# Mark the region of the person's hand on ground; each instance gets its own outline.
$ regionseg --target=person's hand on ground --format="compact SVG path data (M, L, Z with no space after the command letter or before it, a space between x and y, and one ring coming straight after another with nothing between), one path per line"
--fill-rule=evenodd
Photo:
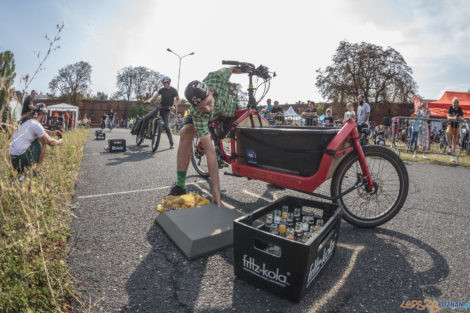
M220 194L216 195L217 194L213 194L212 197L212 203L213 203L220 207L222 206L222 202L220 198Z

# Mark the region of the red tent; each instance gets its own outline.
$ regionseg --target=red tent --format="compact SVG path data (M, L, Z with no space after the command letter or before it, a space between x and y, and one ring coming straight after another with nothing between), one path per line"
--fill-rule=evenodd
M463 113L465 118L470 118L470 92L456 92L446 91L442 97L438 100L433 102L428 102L428 107L431 112L431 116L447 117L447 113L449 108L452 104L452 100L454 97L458 97L460 107L462 107Z

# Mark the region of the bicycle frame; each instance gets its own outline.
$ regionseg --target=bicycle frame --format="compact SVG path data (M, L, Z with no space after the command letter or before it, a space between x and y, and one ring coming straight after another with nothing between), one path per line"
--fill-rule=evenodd
M356 123L350 118L343 126L329 144L323 153L319 167L316 173L310 177L306 177L269 170L253 166L238 163L236 155L233 151L236 151L236 140L231 137L231 147L232 155L228 155L224 149L222 139L218 138L215 129L218 129L218 120L213 122L210 126L212 136L214 143L221 150L223 160L231 165L233 174L235 175L263 181L291 189L304 192L311 193L328 179L328 174L333 161L338 158L346 155L354 150L358 153L359 161L365 182L367 191L371 193L374 189L374 184L366 161L365 156L359 141L359 134ZM244 109L235 111L235 117L238 117L234 124L238 125L247 118L253 118L253 114L261 118L256 110ZM340 147L348 138L352 142L352 146L345 148ZM232 126L231 132L235 132L237 126Z

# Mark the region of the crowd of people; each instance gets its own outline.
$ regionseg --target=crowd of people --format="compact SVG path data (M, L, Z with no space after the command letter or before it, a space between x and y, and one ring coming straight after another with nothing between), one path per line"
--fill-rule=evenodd
M21 172L27 167L41 163L46 145L62 145L62 139L54 140L49 136L57 136L61 139L62 132L75 127L75 112L69 111L59 112L55 111L49 117L45 105L41 103L34 105L33 101L36 94L34 90L24 100L20 125L11 142L10 149L12 163L17 170ZM427 158L426 153L430 147L430 143L437 140L441 141L445 140L452 162L457 140L467 138L468 145L468 124L464 122L463 113L457 98L454 98L448 110L446 125L440 130L429 121L430 111L423 105L408 119L392 119L391 126L378 125L373 129L371 136L374 143L380 145L384 145L388 139L396 139L401 138L416 159L418 147L422 150L422 157ZM238 70L233 68L227 72L215 71L205 79L217 88L209 87L200 81L192 90L189 85L186 91L193 90L199 98L191 99L191 91L185 96L192 105L189 110L185 112L184 116L180 113L176 114L175 106L181 102L176 89L170 86L171 80L166 76L163 82L164 86L154 95L144 102L149 103L161 96L160 106L155 108L145 116L134 118L120 118L111 110L101 116L101 127L118 127L132 128L140 118L143 122L138 135L142 136L146 123L159 112L172 149L173 141L171 131L181 131L183 142L186 133L205 135L207 131L204 125L205 119L195 125L196 131L186 130L184 126L189 124L194 125L194 117L206 117L204 113L213 112L206 108L196 109L194 103L202 96L206 97L219 88L217 80L226 81L232 72ZM267 99L266 105L261 110L262 115L272 125L319 126L327 127L338 126L345 120L352 119L356 121L359 132L364 128L370 128L370 117L371 109L364 96L359 94L357 113L352 102L346 104L346 111L343 117L335 120L332 108L328 106L321 115L314 101L309 100L307 106L302 112L287 115L276 100ZM90 127L90 121L85 114L82 119L77 122L79 126ZM182 174L178 174L179 188L174 193L184 190L183 178ZM223 92L227 102L235 102L222 86L219 92ZM186 156L184 165L178 165L178 169L186 169ZM43 124L48 125L49 130L45 130ZM218 104L216 98L212 105ZM183 149L182 153L186 155L187 151ZM220 197L214 194L216 200Z

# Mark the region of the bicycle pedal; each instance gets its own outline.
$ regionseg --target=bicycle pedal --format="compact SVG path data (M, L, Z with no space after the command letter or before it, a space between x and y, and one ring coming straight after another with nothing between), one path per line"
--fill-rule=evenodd
M219 159L218 162L219 169L226 167L227 167L230 165L228 164L224 161Z

